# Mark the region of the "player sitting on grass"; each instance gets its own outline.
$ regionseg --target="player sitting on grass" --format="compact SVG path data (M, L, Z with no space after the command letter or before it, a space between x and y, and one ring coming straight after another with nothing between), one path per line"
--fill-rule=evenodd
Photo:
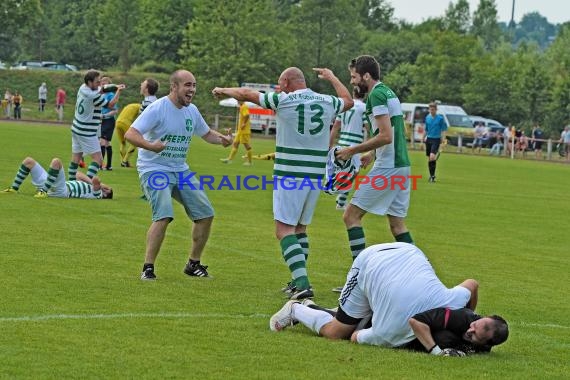
M270 319L270 330L280 331L297 322L301 323L319 335L332 339L350 339L354 342L396 348L421 348L434 355L453 356L464 356L465 352L489 352L492 346L503 343L508 338L508 327L506 322L499 316L481 317L474 313L478 297L478 284L475 280L469 279L450 289L439 280L424 253L413 245L405 243L390 243L371 246L360 253L353 263L340 296L336 313L307 302L289 301ZM361 330L356 327L365 325Z
M37 187L37 191L34 197L39 198L55 197L62 198L106 199L113 199L113 191L111 187L101 183L97 176L91 178L80 172L77 173L77 179L72 181L66 181L65 174L60 158L53 158L47 171L31 157L27 157L23 161L10 187L2 191L4 193L17 193L21 185L28 175L31 173L32 181L33 185Z

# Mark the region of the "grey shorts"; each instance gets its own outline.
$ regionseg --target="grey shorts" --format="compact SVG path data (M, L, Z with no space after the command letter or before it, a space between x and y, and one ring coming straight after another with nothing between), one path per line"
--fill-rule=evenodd
M214 210L206 194L200 187L199 181L194 177L189 178L190 185L180 180L189 176L192 172L188 170L184 172L172 172L152 171L143 174L140 179L141 183L141 187L147 198L152 210L152 220L157 221L167 218L174 219L172 198L178 201L184 208L189 218L194 221L200 220L214 216Z

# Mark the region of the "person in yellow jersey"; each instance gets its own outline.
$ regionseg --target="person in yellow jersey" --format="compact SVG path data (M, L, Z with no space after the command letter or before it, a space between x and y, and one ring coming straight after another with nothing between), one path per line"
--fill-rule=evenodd
M128 143L124 136L126 132L137 117L138 117L140 108L140 103L131 103L124 107L117 119L115 128L120 142L121 166L124 167L131 167L129 160L131 154L135 151L135 147Z
M250 144L251 135L250 118L249 110L246 104L242 101L238 101L239 107L239 116L238 125L234 142L228 158L219 159L224 163L230 164L237 153L240 143L243 144L246 150L246 162L243 164L246 166L252 166L252 148Z

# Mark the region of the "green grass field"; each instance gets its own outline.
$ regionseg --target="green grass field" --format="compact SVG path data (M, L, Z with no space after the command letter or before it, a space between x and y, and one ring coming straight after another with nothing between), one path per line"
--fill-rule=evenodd
M215 279L190 279L182 273L189 246L190 223L180 205L175 208L176 218L170 226L156 265L157 282L139 281L150 214L149 205L141 199L136 170L119 167L118 144L114 172L101 172L103 181L115 187L114 201L35 199L29 178L18 195L0 194L0 261L3 282L0 293L0 378L100 378L351 379L484 378L535 379L568 378L570 350L569 253L570 169L568 165L477 156L446 154L438 161L438 184L427 184L425 156L412 151L413 173L424 175L412 197L407 223L418 246L428 255L440 277L449 287L470 276L480 281L479 313L499 313L510 322L511 338L487 356L460 358L435 358L428 355L332 341L316 337L301 325L276 334L268 330L268 318L286 302L280 290L289 276L274 235L270 191L208 191L217 215L203 258ZM351 261L341 213L334 208L334 197L323 194L309 232L311 247L309 271L319 304L335 306L337 297L329 289L342 284ZM0 135L3 148L0 157L0 187L8 187L23 157L32 156L46 167L53 156L70 160L70 133L67 127L0 123ZM254 167L243 167L238 159L229 167L219 161L229 150L194 140L188 162L199 175L271 175L272 161L256 161ZM368 215L364 220L368 245L392 240L385 218ZM273 152L273 140L256 139L252 142L256 153Z

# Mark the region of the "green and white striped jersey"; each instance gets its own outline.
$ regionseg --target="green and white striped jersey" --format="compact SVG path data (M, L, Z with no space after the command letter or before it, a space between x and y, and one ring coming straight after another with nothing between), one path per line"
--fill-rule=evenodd
M383 168L387 168L410 167L410 162L408 157L405 133L405 126L400 101L394 92L387 86L381 82L378 82L368 96L366 104L366 112L370 119L372 135L374 136L378 135L379 130L374 119L376 116L389 115L392 128L392 143L376 149L374 167Z
M99 89L93 90L84 84L78 89L74 118L71 129L74 134L87 137L97 136L98 130L101 123L101 109L109 103L99 91Z
M329 145L330 133L330 126L336 116L344 107L344 101L335 96L320 94L308 89L303 89L288 93L278 93L272 92L260 94L259 102L262 107L276 111L276 152L274 168L274 176L279 178L283 177L308 178L315 181L324 177Z
M338 145L343 146L353 146L362 143L364 139L364 132L363 128L365 123L370 124L366 115L366 107L365 103L358 99L354 99L354 106L350 109L338 115L337 118L341 123L340 134Z
M100 190L94 191L93 186L87 182L77 181L66 181L66 185L68 192L68 197L71 198L96 199L102 199L102 191Z

